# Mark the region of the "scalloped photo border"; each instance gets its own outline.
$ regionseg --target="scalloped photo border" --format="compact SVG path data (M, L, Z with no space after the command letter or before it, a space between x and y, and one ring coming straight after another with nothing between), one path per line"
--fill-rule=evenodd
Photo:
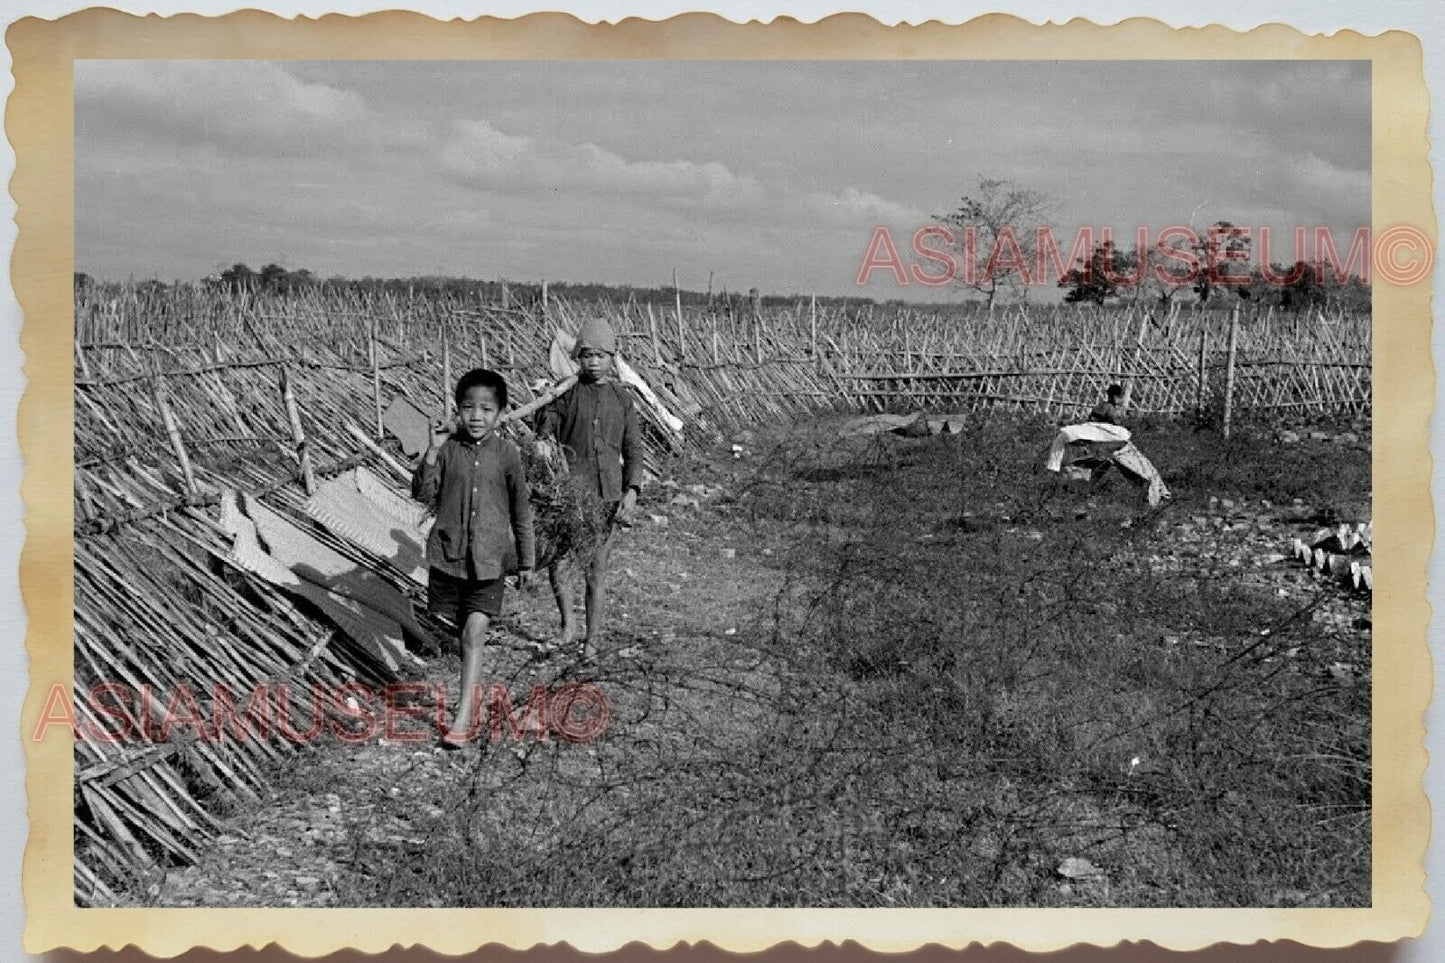
M73 63L82 59L649 59L1368 60L1372 64L1373 228L1410 225L1437 241L1426 133L1429 103L1419 39L1407 33L1306 35L1288 26L1177 28L1143 17L1104 27L1082 20L1038 26L1013 16L989 15L958 25L884 26L867 16L843 13L810 25L789 19L739 25L709 13L591 25L563 13L445 22L412 12L288 19L251 9L219 17L140 17L95 8L55 20L23 19L7 30L16 85L6 109L6 131L18 158L12 182L19 232L10 270L23 313L26 390L19 413L27 539L20 564L31 675L22 717L30 827L23 869L26 950L119 948L130 943L160 958L199 946L220 950L275 944L307 957L347 948L374 954L398 944L458 955L488 943L517 948L561 942L597 953L637 941L658 948L702 940L732 951L755 951L789 940L806 946L849 940L883 952L1003 941L1032 952L1145 940L1175 950L1283 939L1323 948L1417 936L1429 916L1423 862L1429 831L1423 715L1432 689L1425 573L1434 531L1427 428L1435 397L1429 280L1404 288L1377 280L1374 289L1374 513L1373 883L1371 907L1331 909L285 909L77 908L73 896L73 743L59 734L30 741L51 685L71 686L73 646L73 328L74 194Z

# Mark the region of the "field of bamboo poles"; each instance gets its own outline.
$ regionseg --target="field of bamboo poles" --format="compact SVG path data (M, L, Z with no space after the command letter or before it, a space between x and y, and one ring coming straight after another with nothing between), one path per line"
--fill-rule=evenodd
M835 408L868 410L1026 408L1066 417L1088 409L1110 382L1127 382L1135 412L1182 415L1207 404L1232 376L1235 407L1298 414L1370 410L1370 315L1332 309L1285 313L1239 301L1234 309L1201 311L1180 304L1100 308L1059 304L929 307L829 308L807 299L761 311L731 303L709 307L635 303L577 304L553 300L509 308L455 296L364 295L334 289L296 297L227 296L195 287L159 290L109 289L78 305L78 344L143 349L152 343L209 350L216 364L255 359L254 346L269 337L314 344L338 363L366 366L369 332L405 374L420 374L445 340L470 360L516 376L543 376L551 327L575 328L582 313L600 311L613 320L625 355L680 416L723 428Z
M219 828L217 812L259 794L266 764L300 739L281 731L266 738L100 737L124 716L133 727L176 711L177 692L192 693L201 718L216 718L218 690L243 699L259 686L287 684L295 691L394 680L400 671L296 597L237 565L219 511L226 492L244 492L402 598L421 600L423 587L412 574L307 516L305 500L318 483L362 465L398 492L405 491L409 466L393 440L383 437L382 411L399 396L426 410L442 410L449 381L473 365L497 368L508 377L517 406L529 404L558 379L547 360L555 329L572 333L588 313L605 312L619 333L622 354L651 386L663 408L684 422L683 442L648 408L643 421L648 467L660 476L681 444L704 443L729 429L833 411L1032 409L1070 418L1089 408L1111 381L1127 383L1135 410L1183 414L1209 404L1228 381L1233 406L1291 413L1368 412L1370 404L1369 316L1027 306L951 309L825 307L808 298L770 311L642 303L580 304L549 300L505 306L456 295L401 295L320 288L296 296L235 294L204 288L94 284L78 289L75 310L75 682L77 711L75 879L80 903L110 905L150 867L194 859ZM125 711L90 699L102 683L139 694Z

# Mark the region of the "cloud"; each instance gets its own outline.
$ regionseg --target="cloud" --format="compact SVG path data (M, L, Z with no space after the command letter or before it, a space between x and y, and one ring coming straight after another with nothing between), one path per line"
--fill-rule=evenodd
M711 216L718 220L764 227L781 223L836 227L862 224L923 222L925 215L916 209L850 185L836 190L791 191L781 184L768 183L753 174L735 172L722 162L675 159L627 159L594 143L570 144L559 140L512 135L483 120L459 120L440 151L439 164L456 183L489 191L547 195L604 197L611 201Z
M1328 224L1344 230L1369 217L1369 72L1361 64L1184 62L1083 64L898 62L720 64L429 62L425 63L80 61L76 65L76 238L78 262L93 274L203 273L223 261L287 258L325 273L379 273L448 268L488 276L666 280L673 268L723 285L847 289L874 225L912 229L972 190L978 174L1006 177L1057 198L1059 230L1111 222L1116 228L1225 217L1241 224Z
M681 160L650 160L630 161L593 143L577 144L506 134L484 120L463 120L455 122L453 133L441 147L440 162L444 171L460 184L496 191L552 192L566 194L598 193L643 198L686 207L727 208L756 204L765 196L762 187L754 177L737 175L722 163Z
M1370 199L1371 181L1370 172L1342 167L1316 155L1310 154L1287 158L1285 166L1288 173L1301 188L1301 193L1340 197L1353 201L1361 200L1366 202Z
M802 207L819 219L845 225L863 222L895 224L925 224L931 219L918 209L891 201L878 195L851 186L835 192L811 192L802 200Z
M324 157L335 151L416 143L419 128L377 117L356 91L293 76L282 64L256 61L81 61L76 66L76 121L79 140L115 140L177 148L212 145L240 156L303 154Z

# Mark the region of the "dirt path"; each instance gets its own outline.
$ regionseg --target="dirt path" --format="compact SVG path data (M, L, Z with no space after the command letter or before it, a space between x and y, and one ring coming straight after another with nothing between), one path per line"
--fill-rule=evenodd
M631 749L685 735L692 744L722 744L749 728L745 719L759 707L738 695L767 682L754 651L736 642L763 609L774 581L737 529L703 516L698 508L653 504L615 548L609 642L596 669L581 668L571 652L537 659L531 645L555 632L557 614L546 586L527 594L509 592L507 609L495 630L486 681L506 684L519 718L530 687L593 679L607 696L613 717L602 744L628 743ZM149 902L179 906L326 906L351 904L356 895L342 891L347 881L379 859L423 858L434 843L435 825L465 806L479 781L494 799L510 794L526 806L527 788L561 779L598 782L599 746L505 738L500 745L474 745L454 754L433 748L429 723L434 702L423 697L418 706L428 718L398 722L398 736L417 735L417 743L377 735L358 743L330 737L299 751L276 776L269 798L231 818L228 829L198 865L172 870L150 887ZM459 666L453 650L430 662L422 684L446 686L448 703L455 704ZM674 684L686 665L687 684Z

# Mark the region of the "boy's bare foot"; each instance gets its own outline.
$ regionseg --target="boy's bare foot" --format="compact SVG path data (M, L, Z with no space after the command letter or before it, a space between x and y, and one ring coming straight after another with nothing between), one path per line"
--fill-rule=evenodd
M583 640L581 651L581 661L584 663L591 663L596 661L597 655L597 647L592 639L587 638Z

